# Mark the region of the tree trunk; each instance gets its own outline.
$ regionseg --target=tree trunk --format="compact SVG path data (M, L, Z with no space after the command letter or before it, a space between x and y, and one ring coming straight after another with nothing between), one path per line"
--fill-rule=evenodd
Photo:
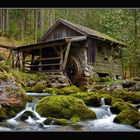
M37 18L38 20L37 15L37 9L35 9L34 12L34 33L35 31L34 40L35 44L37 41L37 26L38 22Z
M40 36L42 36L43 32L44 21L43 14L43 10L40 10L40 19L39 17L40 21L39 20L40 26L39 24L40 27Z

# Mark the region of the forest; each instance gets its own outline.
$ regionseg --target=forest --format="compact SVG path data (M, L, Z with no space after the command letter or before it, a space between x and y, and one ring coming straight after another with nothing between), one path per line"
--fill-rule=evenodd
M6 36L12 40L16 40L17 46L24 45L32 43L36 43L47 30L60 18L62 18L70 21L90 28L99 31L127 44L129 46L123 49L123 56L122 60L123 64L124 76L125 78L130 77L128 78L134 77L136 69L139 65L140 55L139 57L140 47L140 43L139 39L140 35L140 9L98 9L90 8L92 9L84 8L69 8L65 9L59 8L51 8L41 9L0 9L0 36Z

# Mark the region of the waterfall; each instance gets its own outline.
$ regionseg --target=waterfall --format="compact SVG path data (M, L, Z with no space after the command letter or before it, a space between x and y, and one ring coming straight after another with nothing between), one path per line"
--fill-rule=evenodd
M99 119L110 116L111 114L112 116L112 113L106 110L101 107L90 107L91 111L92 110L96 113L97 119ZM108 108L109 108L109 107L108 106ZM107 108L106 107L106 109L107 109Z
M104 105L105 105L105 101L104 98L101 98L101 104Z
M36 110L36 103L40 100L38 99L34 100L33 102L29 102L26 104L25 109L18 113L16 116L12 118L7 120L6 123L11 126L14 127L20 126L21 125L21 121L23 125L24 122L24 126L26 122L28 126L29 125L35 125L39 123L43 123L43 122L46 118L39 116L41 115L37 113ZM26 113L28 110L32 115L31 117L29 114L27 119L26 119L22 122L22 119L21 118L23 117L24 113Z

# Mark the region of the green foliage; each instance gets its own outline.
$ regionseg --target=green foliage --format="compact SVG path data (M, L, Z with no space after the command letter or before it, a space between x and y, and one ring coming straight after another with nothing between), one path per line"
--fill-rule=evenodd
M74 97L68 96L64 96L60 95L62 96L51 96L43 98L37 103L36 109L38 113L42 116L47 117L61 118L65 119L69 119L69 120L73 117L79 117L80 120L90 119L94 119L96 118L96 114L85 105L83 101Z
M28 86L29 85L29 81L33 80L34 81L36 82L44 80L43 81L45 80L46 82L47 79L45 75L46 74L40 73L28 73L21 71L17 69L12 69L11 71L16 80L24 86Z

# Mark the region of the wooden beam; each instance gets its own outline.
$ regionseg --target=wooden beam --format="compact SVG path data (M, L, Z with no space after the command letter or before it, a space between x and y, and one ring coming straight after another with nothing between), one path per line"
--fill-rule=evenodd
M61 60L60 61L61 65L60 66L60 70L63 70L63 64L62 66L63 62L63 46L60 46L60 56Z
M53 48L56 52L58 56L60 56L60 52L54 47L56 46L52 46Z
M70 41L67 45L67 46L64 58L63 67L63 71L65 69L68 57L71 44L71 43Z
M10 59L12 52L11 48L9 54L8 59Z
M58 46L68 44L66 42L62 42L60 43L55 43L49 44L35 45L26 47L26 46L22 48L18 47L20 48L16 48L20 51L26 51L24 52L29 51L31 51L35 49L45 48L54 46Z
M24 66L25 67L39 67L50 66L61 65L61 63L51 63L53 64L48 64L36 65Z
M14 69L14 51L12 51L12 66Z
M25 63L30 62L36 61L40 61L53 60L57 60L62 58L60 57L48 57L50 58L45 58L33 60L30 60L24 61Z
M39 51L39 59L42 59L42 48L40 48ZM39 71L42 71L42 61L39 61Z
M66 37L65 40L67 42L73 42L85 40L88 38L85 36L78 36L76 37Z

